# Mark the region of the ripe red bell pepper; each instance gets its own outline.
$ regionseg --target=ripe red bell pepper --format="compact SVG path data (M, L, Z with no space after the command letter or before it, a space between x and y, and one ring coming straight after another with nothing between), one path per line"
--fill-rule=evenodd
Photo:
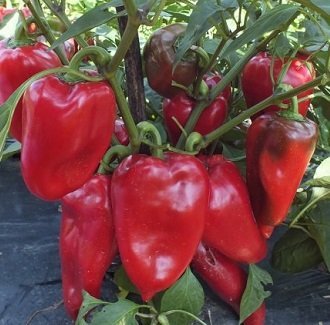
M102 175L95 175L79 189L63 197L61 201L62 211L62 215L60 231L60 250L62 281L62 286L65 308L70 316L75 319L79 310L82 300L82 290L86 291L94 297L99 297L102 281L107 270L110 266L116 251L115 237L113 223L110 200L109 198L111 182L110 176Z
M270 237L275 226L279 224L285 219L306 169L315 149L318 136L318 128L316 124L308 119L300 120L290 119L282 116L276 113L269 113L260 116L254 120L247 133L246 149L247 161L247 182L254 214L261 231L266 238Z
M274 93L274 86L273 81L277 82L284 66L288 59L283 60L277 57L272 57L268 52L261 52L251 59L246 65L243 70L241 79L242 89L248 107L253 106L270 96ZM292 60L281 82L281 83L289 85L295 88L301 86L315 78L315 71L312 63L298 57ZM304 116L306 116L311 99L307 99L299 103L299 113ZM254 117L260 116L263 112L279 111L280 107L276 105L271 105L261 112L257 113ZM303 98L313 93L313 89L312 88L299 94L298 99ZM284 101L284 103L288 103L288 101Z
M22 175L29 190L38 197L47 200L54 200L58 199L82 186L94 173L102 157L109 146L114 128L116 109L115 96L109 85L105 82L81 82L69 83L52 74L33 83L27 90L23 98L23 142L21 158Z
M225 256L215 249L212 248L203 243L200 243L197 249L194 257L192 261L192 267L207 284L217 296L232 307L235 312L239 314L241 299L245 289L247 281L247 276L244 270L235 262ZM265 316L266 312L265 303L264 303L244 321L244 325L261 325L265 323Z
M3 104L16 89L25 81L35 74L44 70L61 66L61 62L55 52L49 49L49 47L42 43L38 42L30 45L18 46L11 45L10 40L0 41L0 85L0 104ZM10 133L14 138L21 142L22 140L22 100L20 100L15 110L11 124Z
M173 153L166 153L163 159L140 154L129 156L118 166L113 175L111 193L116 236L123 265L129 277L140 292L144 301L150 300L154 294L171 286L183 273L191 261L202 235L208 206L209 190L208 176L202 163L196 158L192 156Z
M198 60L195 54L188 55L186 56L174 66L175 56L175 41L186 32L186 25L181 23L175 23L159 29L151 35L146 44L143 52L145 73L150 87L162 96L167 98L171 98L180 93L185 92L180 88L172 85L172 81L187 87L194 82L198 72Z
M196 104L195 100L184 93L180 93L171 99L165 99L163 102L163 109L164 121L171 143L176 144L181 134L181 130L177 123L184 127L190 115ZM228 103L231 92L228 86L223 92L219 94L213 102L209 106L205 108L195 126L194 131L198 132L203 135L207 134L222 125L226 118L228 113ZM220 75L215 75L204 78L206 83L211 90L220 80Z
M246 184L242 178L238 169L235 164L225 159L220 155L212 156L199 156L209 173L210 185L210 192L209 211L206 220L205 229L203 235L203 241L207 244L233 260L245 263L254 263L258 262L265 257L267 250L266 241L260 232L254 217Z

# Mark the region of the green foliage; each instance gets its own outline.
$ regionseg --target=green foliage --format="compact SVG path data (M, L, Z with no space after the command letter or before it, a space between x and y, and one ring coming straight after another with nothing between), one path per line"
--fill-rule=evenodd
M323 261L322 256L319 248L316 242L304 231L299 229L291 228L278 240L273 249L271 263L274 268L282 272L294 273L301 272L316 266Z
M240 323L243 323L246 318L250 316L253 312L259 308L265 299L271 295L270 291L265 290L264 286L273 283L272 279L269 273L255 265L251 264L249 267L249 271L247 283L246 287L241 300L240 307L240 314L239 312L240 319Z
M135 316L140 306L129 300L125 299L120 299L114 303L108 303L95 298L91 296L86 292L84 292L83 295L84 300L75 323L77 325L84 325L88 324L95 325L136 325L138 324L135 318ZM92 312L95 311L96 308L98 312Z
M190 313L196 316L199 314L204 304L204 294L203 289L201 285L193 274L189 267L179 280L171 287L162 294L160 301L160 313L165 314L173 310L177 310L178 312L169 314L167 317L171 324L175 324L186 325L191 324L192 320L190 316L179 312L182 310Z

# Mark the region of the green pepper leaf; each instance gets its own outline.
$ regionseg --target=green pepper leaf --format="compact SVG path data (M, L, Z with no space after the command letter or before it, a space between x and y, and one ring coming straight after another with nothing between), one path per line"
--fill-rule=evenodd
M167 311L178 310L182 310L190 313L196 316L199 314L204 304L204 293L203 289L201 285L197 279L193 274L189 267L179 280L171 287L165 291L162 295L160 303L160 313L166 313ZM167 315L170 324L176 324L185 325L191 324L192 318L187 315L183 314L179 312L175 312L175 313Z
M311 11L316 12L329 23L330 21L330 5L328 0L294 0L294 1L303 5L311 10Z
M125 290L125 291L134 293L139 294L139 292L129 278L123 266L121 265L116 271L114 275L114 280L118 287L119 287Z
M125 299L121 299L114 303L108 304L99 311L92 315L92 320L88 323L91 325L137 325L138 323L135 316L140 306L129 300Z
M310 186L314 186L313 191L312 196L313 198L322 196L328 192L329 194L328 198L330 198L330 191L329 191L330 187L330 157L325 159L324 159L316 169L312 180L311 180L306 183Z
M21 148L21 143L17 141L15 141L6 146L4 152L3 150L3 155L2 160L3 160L7 159L16 154L20 152Z
M251 315L254 311L258 309L266 298L270 296L270 292L265 290L264 285L273 284L272 278L268 272L253 264L249 264L249 270L247 284L241 300L240 307L240 323L243 323L245 319Z
M323 259L319 248L317 244L305 231L295 228L291 228L277 241L272 251L271 263L274 268L282 272L295 273L309 269L321 263Z
M176 52L175 63L179 62L183 57L187 50L209 30L212 26L217 25L221 20L221 12L230 9L234 9L238 7L237 1L233 0L228 0L219 2L215 0L199 0L196 4L193 11L190 16L186 31L183 38L181 39L180 43Z
M75 325L83 325L87 324L84 318L89 312L98 306L101 305L107 304L108 303L98 299L97 299L90 295L85 291L83 291L83 301L81 306L76 320Z
M222 56L227 56L232 52L243 47L243 46L252 41L258 39L267 32L278 29L282 25L288 21L297 12L299 8L295 5L289 4L284 4L275 7L267 11L263 14L248 28L225 49Z
M119 299L116 303L111 303L100 300L93 297L84 291L83 294L83 302L78 315L75 325L84 325L88 324L97 325L137 325L137 322L135 318L135 315L141 306L129 300L125 299ZM86 322L85 317L88 316L88 322ZM101 307L98 309L93 312L94 309L99 308L97 307Z
M322 177L309 180L304 183L305 186L316 187L330 188L330 176L326 176Z
M319 201L316 207L308 213L308 224L307 228L309 232L318 245L328 270L330 270L330 220L329 216L330 206L330 200L323 201Z
M109 8L120 5L120 1L114 0L96 7L90 10L76 20L56 41L52 44L51 49L53 49L65 42L67 40L90 30L96 27L106 23L113 19L125 14L127 13L122 13L118 14L109 10Z

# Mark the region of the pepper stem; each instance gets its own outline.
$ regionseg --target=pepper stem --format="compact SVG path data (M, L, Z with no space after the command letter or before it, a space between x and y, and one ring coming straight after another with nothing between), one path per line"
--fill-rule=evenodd
M157 128L151 123L147 121L143 121L139 123L138 122L137 126L139 133L139 135L142 142L145 138L146 139L146 143L150 145L150 148L152 155L158 157L162 159L163 157L163 152L161 148L162 142L162 140L159 132ZM151 143L148 141L149 139L150 137Z
M112 172L114 170L110 167L110 163L116 159L117 158L120 160L131 154L131 149L128 147L121 145L114 145L116 146L111 147L106 153L103 158L98 169L98 173L101 174L108 174Z
M85 57L90 56L91 56L93 60L98 67L100 69L106 65L110 62L111 58L110 54L104 48L97 46L89 46L87 47L82 49L76 53L73 57L70 62L69 67L75 70L79 70L79 67L81 62Z
M303 121L304 119L304 117L299 113L298 98L297 96L293 96L291 99L291 104L288 109L279 111L277 114L281 116L286 118L295 120L299 121Z
M203 137L200 133L196 132L192 132L188 137L185 146L185 150L189 152L199 152L202 146L203 148L204 141Z

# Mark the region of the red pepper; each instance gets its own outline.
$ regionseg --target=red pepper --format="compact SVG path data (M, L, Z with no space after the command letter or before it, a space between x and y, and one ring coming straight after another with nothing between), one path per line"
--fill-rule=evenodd
M318 126L307 118L301 121L287 118L275 113L262 115L255 119L249 128L247 134L246 152L247 158L247 183L254 213L262 233L266 238L270 237L275 226L279 224L285 219L306 169L315 149L318 136Z
M53 74L35 82L26 90L23 100L23 143L21 155L21 162L23 178L27 186L32 193L45 200L54 200L58 199L82 186L94 173L102 157L109 146L114 128L115 112L115 96L109 85L104 82L84 82L66 83Z
M202 163L196 158L192 156L173 153L166 153L163 160L159 158L139 154L128 157L118 166L113 175L111 194L116 235L120 254L123 265L129 277L141 293L143 300L148 301L158 292L170 287L183 273L191 261L203 232L209 196L209 186L207 173Z
M117 138L121 145L128 145L129 143L129 136L123 120L119 118L118 117L115 121L115 125L114 134Z
M221 155L209 156L211 157L203 156L199 157L204 163L209 174L210 182L210 193L209 212L206 221L203 237L203 241L208 245L216 249L223 254L236 261L246 263L255 263L264 258L267 252L267 247L266 242L259 230L253 214L248 191L246 185L234 163L228 161Z
M15 8L7 8L3 6L0 6L0 24L6 16L14 13L19 9ZM21 9L22 13L23 13L24 17L28 17L31 16L31 12L30 12L29 8L25 7Z
M172 81L187 87L192 84L196 77L198 72L198 60L195 54L187 55L179 62L174 67L175 55L175 44L179 37L185 33L186 29L186 25L181 23L175 23L159 29L157 30L151 35L146 44L143 52L145 72L150 86L154 90L161 95L167 98L171 98L180 93L185 92L178 87L172 86Z
M15 47L11 47L10 40L0 41L0 85L0 104L3 104L14 91L25 81L35 74L44 70L60 66L62 65L58 57L55 52L49 49L49 47L42 43L38 42L33 44ZM20 100L15 110L10 129L10 134L19 141L22 142L22 100Z
M274 91L274 86L273 81L277 82L284 66L288 59L283 60L277 57L272 58L272 56L265 52L261 52L251 59L246 65L243 70L241 79L244 96L248 107L251 107L272 95ZM297 57L292 60L285 75L280 83L289 85L295 88L301 86L315 78L315 72L312 63ZM311 99L307 99L299 103L299 113L304 116L306 116ZM265 112L277 111L281 108L276 105L272 105L254 116L255 117ZM312 88L299 94L298 99L303 98L313 93L313 89Z
M170 140L173 144L176 144L181 134L181 130L178 124L184 127L188 119L196 104L195 100L184 93L180 93L171 99L165 99L163 102L163 106L164 122L167 129ZM228 102L231 92L228 86L223 92L219 94L215 100L207 107L204 110L195 126L194 131L196 131L203 135L209 133L224 123L228 113ZM216 75L205 78L205 81L211 90L220 80L220 76Z
M247 281L247 276L244 270L239 265L216 250L207 246L206 244L200 242L192 262L192 267L207 284L220 298L234 309L236 313L239 313L241 299L245 289ZM266 310L264 302L261 306L244 321L244 325L261 325L265 323L265 318Z
M109 198L111 180L110 176L100 175L96 175L79 189L67 195L61 200L62 212L60 235L60 251L63 295L65 308L70 316L75 320L82 301L82 290L86 291L94 297L99 297L102 281L106 272L109 267L116 252L115 238L111 208L111 204Z

